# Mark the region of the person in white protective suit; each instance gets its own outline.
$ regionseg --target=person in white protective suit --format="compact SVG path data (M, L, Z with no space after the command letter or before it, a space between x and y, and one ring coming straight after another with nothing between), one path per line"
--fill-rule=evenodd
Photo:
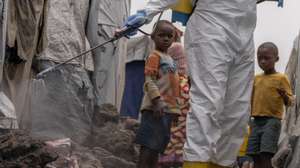
M214 168L231 167L236 159L243 137L246 132L246 125L249 118L250 104L250 99L254 74L254 47L253 34L256 24L256 0L198 0L195 8L188 22L185 37L185 48L187 53L189 66L189 74L191 78L191 110L188 114L187 119L187 139L184 149L184 168ZM144 9L129 17L126 26L140 26L146 22L150 22L155 15L175 4L178 0L150 0Z

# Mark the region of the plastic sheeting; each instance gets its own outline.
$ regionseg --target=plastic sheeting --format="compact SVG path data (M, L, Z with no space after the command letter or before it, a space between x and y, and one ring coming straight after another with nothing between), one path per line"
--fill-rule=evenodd
M296 168L300 167L300 137L299 139L300 133L300 116L299 118L300 112L299 108L300 102L300 66L299 68L300 62L300 31L298 37L295 39L294 44L286 70L286 73L289 78L293 92L296 96L295 104L287 109L284 120L283 121L283 125L281 133L281 141L278 153L275 155L274 159L276 159L275 162L284 162L279 168ZM288 144L292 150L285 156L283 155L279 157L288 145L285 144ZM291 139L295 139L295 142L291 142ZM295 136L297 138L291 138Z
M4 60L5 50L6 36L6 32L7 14L7 0L0 0L0 82L2 81L3 69Z
M16 112L13 104L3 92L0 92L0 128L7 129L11 129L18 128ZM0 0L0 82L1 84L2 79L5 51L6 37L6 33L7 13L7 0Z
M17 47L18 58L19 56L23 60L31 62L32 58L37 54L41 53L46 46L47 41L45 33L46 32L44 28L47 24L46 20L48 11L48 0L24 0L20 1L18 0L9 0L8 4L8 8L7 35L7 45L10 47Z
M92 79L94 87L95 87L96 105L100 106L101 104L108 103L115 105L119 109L121 102L125 78L126 45L125 40L127 40L123 38L116 42L107 45L97 49L93 51L94 64L94 68L95 67ZM113 37L114 31L118 28L122 27L122 25L127 18L130 13L130 0L91 0L91 7L89 13L89 17L87 25L87 36L91 46L94 46L108 40Z
M300 102L300 66L299 68L300 62L300 41L299 37L297 37L294 42L294 46L292 50L288 64L286 68L286 73L290 81L293 92L296 96L295 101L295 105L287 109L286 115L284 119L284 123L283 132L284 133L295 135L300 135L300 120L299 116L300 112L299 110Z
M18 129L17 118L14 106L10 100L8 98L3 92L0 92L0 128L5 129Z
M89 44L86 39L85 30L85 26L88 15L89 7L89 0L50 0L49 2L50 10L49 8L47 30L48 46L45 51L38 56L37 59L42 60L48 60L60 63L69 59L84 51L89 48ZM89 70L93 70L93 66L92 61L91 54L87 54L85 57L81 57L69 63L79 65L85 66L84 67Z
M128 63L134 61L145 61L148 56L152 48L154 48L154 45L151 39L147 36L140 36L142 37L133 38L128 40L127 47L127 58L126 62Z
M39 53L44 49L46 41L45 30L47 23L46 17L48 6L48 0L23 0L25 1L10 0L8 3L7 36L6 44L10 47L6 52L5 55L8 61L4 65L3 71L2 90L9 98L15 106L18 122L21 129L30 129L30 99L31 93L30 86L32 61L34 56Z
M31 131L34 136L54 139L69 138L78 143L83 143L91 132L92 118L94 111L95 94L91 79L93 67L92 60L87 56L75 60L59 68L58 70L48 73L44 79L40 80L34 80L32 90L32 127ZM92 47L97 45L113 36L113 32L117 26L123 22L123 18L129 14L129 1L119 0L110 1L96 0L50 0L50 10L49 8L47 33L48 39L48 46L45 51L38 57L38 65L42 69L55 65L75 56L88 48L90 41ZM107 72L103 75L95 72L92 78L98 80L104 76L107 83L105 83L105 92L100 92L102 97L113 97L113 99L120 99L119 91L123 86L120 81L122 81L124 70L122 67L125 66L126 46L121 42L117 42L105 46L92 53L95 61L95 71ZM108 101L108 103L116 104L116 101ZM88 33L89 41L87 41L86 31Z
M90 133L94 105L93 87L90 80L88 70L92 70L92 64L87 65L86 61L89 57L82 57L74 61L61 67L55 71L49 73L41 80L34 80L32 86L32 104L31 131L34 136L41 137L46 137L52 139L70 138L78 143L82 143ZM89 9L89 0L51 0L49 3L48 24L47 29L48 45L46 49L38 58L38 64L41 70L62 62L75 56L88 48L85 32L85 25Z

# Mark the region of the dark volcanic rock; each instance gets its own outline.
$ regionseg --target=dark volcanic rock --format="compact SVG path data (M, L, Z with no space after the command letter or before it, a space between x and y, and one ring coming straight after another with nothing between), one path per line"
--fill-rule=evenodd
M134 132L129 130L121 129L119 125L112 123L106 123L105 126L95 129L92 136L87 144L90 147L100 147L108 151L114 155L121 158L125 159L129 161L136 162L137 158L137 152L135 144L134 145L135 136Z
M14 131L4 134L0 135L0 168L41 168L45 167L49 163L54 161L57 159L58 155L50 149L46 147L44 143L38 140L32 139L28 134L23 131L17 130L19 131Z
M137 160L138 154L136 145L134 143L135 137L135 133L131 130L123 129L119 124L119 114L114 106L108 104L104 104L97 110L93 116L93 123L91 136L86 140L85 145L91 148L98 147L102 148L109 152L116 157L124 159L130 162L136 162Z
M117 111L116 107L112 105L108 104L103 104L103 105L99 107L95 107L95 113L94 111L92 122L93 120L93 128L96 127L101 127L105 125L105 123L113 123L118 124L119 120L119 113Z
M119 157L114 156L114 155L102 148L98 147L96 147L91 150L94 155L99 158L100 158L102 164L104 168L135 168L136 166L137 165L133 162L128 161Z
M90 136L86 140L84 144L79 144L73 141L69 138L53 140L52 138L46 138L42 140L49 140L45 142L32 138L26 133L22 131L16 131L0 134L0 168L79 168L135 168L138 156L138 148L134 143L135 135L134 131L125 129L119 123L119 115L115 107L111 105L103 105L97 110L93 116L93 123ZM130 124L134 126L136 124Z

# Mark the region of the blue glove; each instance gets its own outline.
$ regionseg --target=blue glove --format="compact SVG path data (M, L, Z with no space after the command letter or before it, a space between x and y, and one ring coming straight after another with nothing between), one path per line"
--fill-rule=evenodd
M142 11L139 11L135 14L128 17L125 23L125 26L128 27L132 27L136 28L135 31L129 33L126 35L132 36L136 34L138 30L136 30L147 22L146 12L144 10L140 10Z
M285 0L278 0L278 7L283 7L283 1Z

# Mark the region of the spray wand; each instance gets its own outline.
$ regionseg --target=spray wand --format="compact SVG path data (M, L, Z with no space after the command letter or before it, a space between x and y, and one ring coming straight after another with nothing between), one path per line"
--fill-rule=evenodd
M74 57L67 60L61 63L57 64L42 71L37 74L36 77L38 79L44 78L47 73L54 71L58 68L72 61L73 60L85 55L86 54L94 50L107 44L115 41L118 40L123 37L127 37L127 35L134 31L139 30L139 27L135 27L129 26L131 27L125 27L116 32L116 34L110 39L102 43L95 46L90 49L83 52Z
M74 57L67 60L63 62L48 68L38 73L36 76L37 79L41 79L41 78L45 77L46 74L55 70L63 65L64 65L73 60L85 55L86 54L98 48L107 44L115 41L123 37L129 38L127 35L133 32L138 31L147 36L149 36L151 35L147 33L140 29L140 28L143 24L138 25L140 26L126 26L119 30L115 33L114 37L102 43L95 46L90 49L83 52ZM163 14L163 12L160 12L160 14L157 20L157 22L160 20ZM146 21L145 19L144 24Z

